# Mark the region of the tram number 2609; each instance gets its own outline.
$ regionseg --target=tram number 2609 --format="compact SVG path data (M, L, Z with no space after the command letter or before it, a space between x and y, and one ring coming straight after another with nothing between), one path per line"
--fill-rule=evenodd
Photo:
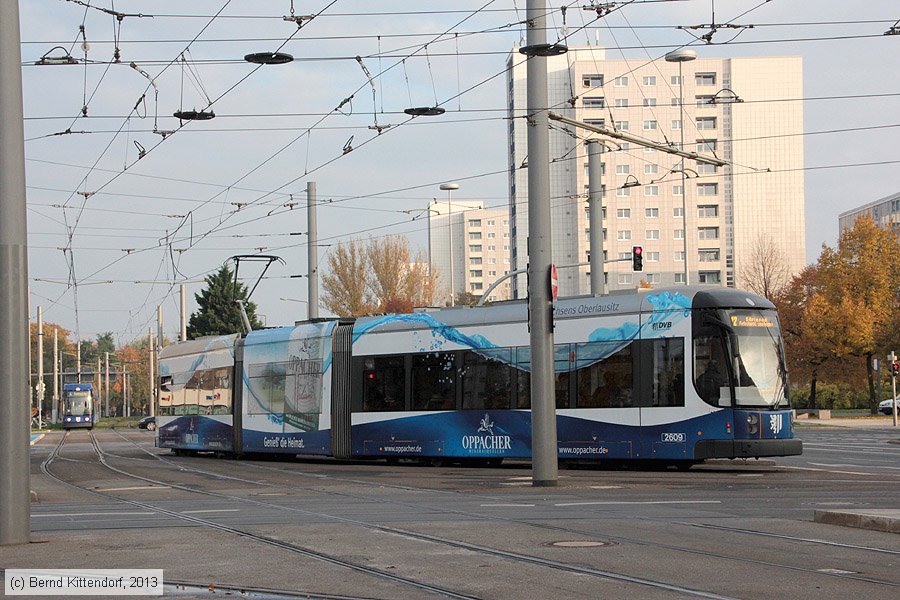
M661 433L661 441L664 442L681 443L685 442L685 434L681 432L674 432L670 433Z

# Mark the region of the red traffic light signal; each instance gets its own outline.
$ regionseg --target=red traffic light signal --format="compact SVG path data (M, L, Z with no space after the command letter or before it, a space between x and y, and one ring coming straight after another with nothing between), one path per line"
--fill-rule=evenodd
M638 271L638 272L643 270L643 265L642 246L633 246L632 251L633 267L633 271Z
M891 372L892 376L896 376L900 375L900 362L894 362L892 363Z

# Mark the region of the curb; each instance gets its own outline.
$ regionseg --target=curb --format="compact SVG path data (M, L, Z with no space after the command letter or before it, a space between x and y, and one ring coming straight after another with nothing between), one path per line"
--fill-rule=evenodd
M31 439L30 444L32 446L45 437L46 435L45 433L42 433L38 434L32 434L37 436L33 438L35 439Z
M823 523L900 534L900 510L837 511L829 510L815 510L814 515L814 522Z

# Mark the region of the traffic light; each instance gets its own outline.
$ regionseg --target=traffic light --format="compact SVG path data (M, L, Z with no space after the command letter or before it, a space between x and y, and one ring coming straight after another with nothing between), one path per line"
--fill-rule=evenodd
M892 365L891 372L892 376L900 376L900 362L895 361Z
M639 272L643 270L643 265L642 246L633 246L632 251L633 267L633 271Z

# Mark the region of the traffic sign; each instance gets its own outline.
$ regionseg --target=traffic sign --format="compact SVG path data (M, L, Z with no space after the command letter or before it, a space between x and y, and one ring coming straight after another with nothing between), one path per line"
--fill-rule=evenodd
M551 264L550 269L550 285L551 297L553 301L556 301L558 297L558 279L557 268L555 264Z

